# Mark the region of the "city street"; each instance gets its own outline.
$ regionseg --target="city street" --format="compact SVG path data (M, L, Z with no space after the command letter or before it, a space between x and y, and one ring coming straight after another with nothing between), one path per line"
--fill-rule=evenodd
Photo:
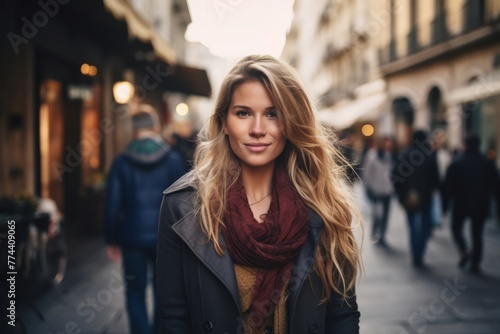
M267 301L283 292L291 312L277 310L272 331L305 331L316 332L319 325L337 334L353 323L340 316L324 325L320 294L327 266L316 262L320 278L296 295L292 285L281 282L293 257L310 265L312 239L303 244L306 214L293 195L311 199L313 208L329 210L319 254L339 262L335 270L348 276L361 253L362 264L355 290L361 316L361 334L500 334L500 208L490 208L487 202L500 199L500 0L425 1L411 0L280 0L268 1L212 0L7 0L0 13L0 71L3 81L0 92L0 232L2 278L0 303L6 313L0 334L130 334L125 281L132 296L145 285L145 263L155 259L154 252L137 252L134 246L155 250L161 193L190 169L201 201L194 209L207 215L223 211L227 253L241 264L266 268L258 273L244 268L234 283L232 262L219 261L210 248L200 247L190 221L179 225L179 234L193 252L177 247L175 235L167 233L163 255L180 263L159 266L160 286L183 292L174 282L183 281L195 331L224 332L222 328L247 327L254 310L264 322L257 324L268 332L269 317L262 317ZM452 198L460 209L478 219L488 216L482 235L465 221L466 250L456 228L463 222L455 216L454 233L462 253L453 242L450 214L434 226L423 257L419 230L420 217L406 214L390 191L396 191L409 211L422 207L438 184L443 198ZM363 217L363 225L354 232L361 250L356 253L345 216L352 204L340 188L332 158L363 174L367 189L358 181L351 187ZM155 292L150 283L146 304L129 297L133 328L146 328L145 310L153 317ZM366 195L376 194L385 218L373 231L387 229L382 244L372 240L372 209ZM203 220L206 234L219 233L218 219ZM471 236L483 242L482 261L478 269L478 251L472 252ZM183 210L182 195L172 200L172 216ZM271 169L284 164L289 178ZM123 272L120 246L124 251L128 277ZM472 269L457 265L461 262L475 262ZM349 181L357 178L346 166ZM240 293L242 305L232 302ZM232 294L225 296L221 281ZM252 217L265 224L253 224Z
M363 247L365 273L358 285L358 301L361 313L361 334L437 333L444 334L491 334L500 332L500 256L500 228L489 221L484 235L485 247L482 275L476 276L457 268L458 256L452 242L449 227L445 226L435 230L428 246L424 268L413 268L408 251L406 222L399 204L393 201L387 236L388 247L384 248L365 241ZM35 300L32 306L23 306L22 317L29 334L92 333L127 333L127 323L124 305L123 288L119 265L107 261L103 242L96 237L73 246L77 251L69 257L72 264L67 276L60 286ZM361 208L365 217L370 216L362 195L362 190L359 185L354 189L361 199ZM369 233L371 221L366 219L365 240ZM46 319L41 319L36 310Z
M450 334L491 334L500 332L500 250L500 229L490 221L485 230L484 237L484 256L482 266L482 275L478 276L459 269L457 265L459 258L451 238L451 232L448 224L434 231L432 237L429 241L423 268L414 268L411 264L408 241L408 232L403 211L395 199L393 200L387 234L387 249L365 241L363 248L365 273L358 286L358 301L361 313L361 334L401 334L405 333ZM365 234L369 235L371 222L367 219ZM362 206L364 216L367 217L368 207Z

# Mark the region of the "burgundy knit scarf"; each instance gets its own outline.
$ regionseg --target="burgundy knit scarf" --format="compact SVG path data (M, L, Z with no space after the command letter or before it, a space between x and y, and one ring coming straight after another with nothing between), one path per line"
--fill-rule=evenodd
M277 168L273 176L272 197L270 208L262 223L257 222L254 218L242 183L241 176L229 190L227 207L225 215L226 229L223 229L223 235L230 255L235 262L242 265L259 268L253 294L253 299L250 312L254 311L265 318L271 315L274 311L274 306L280 302L281 291L290 278L294 260L308 236L309 227L308 220L308 213L304 203L298 194L283 168Z

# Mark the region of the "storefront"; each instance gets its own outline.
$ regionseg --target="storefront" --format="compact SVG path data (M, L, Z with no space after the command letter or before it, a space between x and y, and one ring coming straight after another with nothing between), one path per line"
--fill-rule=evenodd
M169 119L169 108L165 104L164 94L168 91L179 91L185 94L210 95L210 87L205 71L177 64L173 50L150 29L145 39L130 38L130 26L143 32L146 26L131 10L125 20L120 19L112 9L105 7L106 3L127 4L123 1L90 0L86 1L54 1L54 6L49 8L36 1L9 1L8 9L0 14L0 28L10 38L1 45L0 64L2 79L0 90L0 155L1 197L22 195L53 198L64 215L67 228L83 232L99 232L102 225L104 182L111 161L123 148L130 138L128 106L117 104L113 97L113 84L126 79L134 85L142 103L149 103L159 110L163 122Z
M475 133L479 135L481 140L481 151L485 153L492 159L496 159L497 165L500 165L500 155L498 154L500 147L500 108L500 70L496 69L488 73L475 77L465 85L452 91L448 102L453 110L457 110L457 114L462 120L462 128L464 133Z

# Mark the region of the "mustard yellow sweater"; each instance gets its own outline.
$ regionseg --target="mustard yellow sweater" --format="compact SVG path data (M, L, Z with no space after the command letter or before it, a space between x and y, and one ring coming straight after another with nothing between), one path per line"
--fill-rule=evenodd
M281 293L280 303L275 308L274 313L265 319L253 313L252 318L249 309L251 304L254 287L259 268L248 267L235 264L235 271L241 305L245 324L244 333L247 334L260 334L265 333L282 334L286 334L286 287L285 285ZM266 327L268 330L272 327L272 332L266 331Z

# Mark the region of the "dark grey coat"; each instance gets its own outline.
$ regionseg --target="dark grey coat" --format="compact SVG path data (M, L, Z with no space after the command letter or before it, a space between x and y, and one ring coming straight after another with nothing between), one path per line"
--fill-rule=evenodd
M233 262L227 251L220 257L216 252L212 242L208 242L193 213L193 197L195 190L189 186L191 177L189 173L165 191L161 210L158 240L157 265L157 299L161 324L161 334L187 333L243 333L243 320ZM288 332L293 334L316 333L327 333L350 334L359 332L359 315L355 296L349 299L349 306L334 294L328 303L320 304L323 292L319 278L311 269L317 243L322 227L322 222L318 215L310 209L310 228L309 237L297 257L289 289L290 293L287 304ZM224 238L220 235L221 244L224 245Z

